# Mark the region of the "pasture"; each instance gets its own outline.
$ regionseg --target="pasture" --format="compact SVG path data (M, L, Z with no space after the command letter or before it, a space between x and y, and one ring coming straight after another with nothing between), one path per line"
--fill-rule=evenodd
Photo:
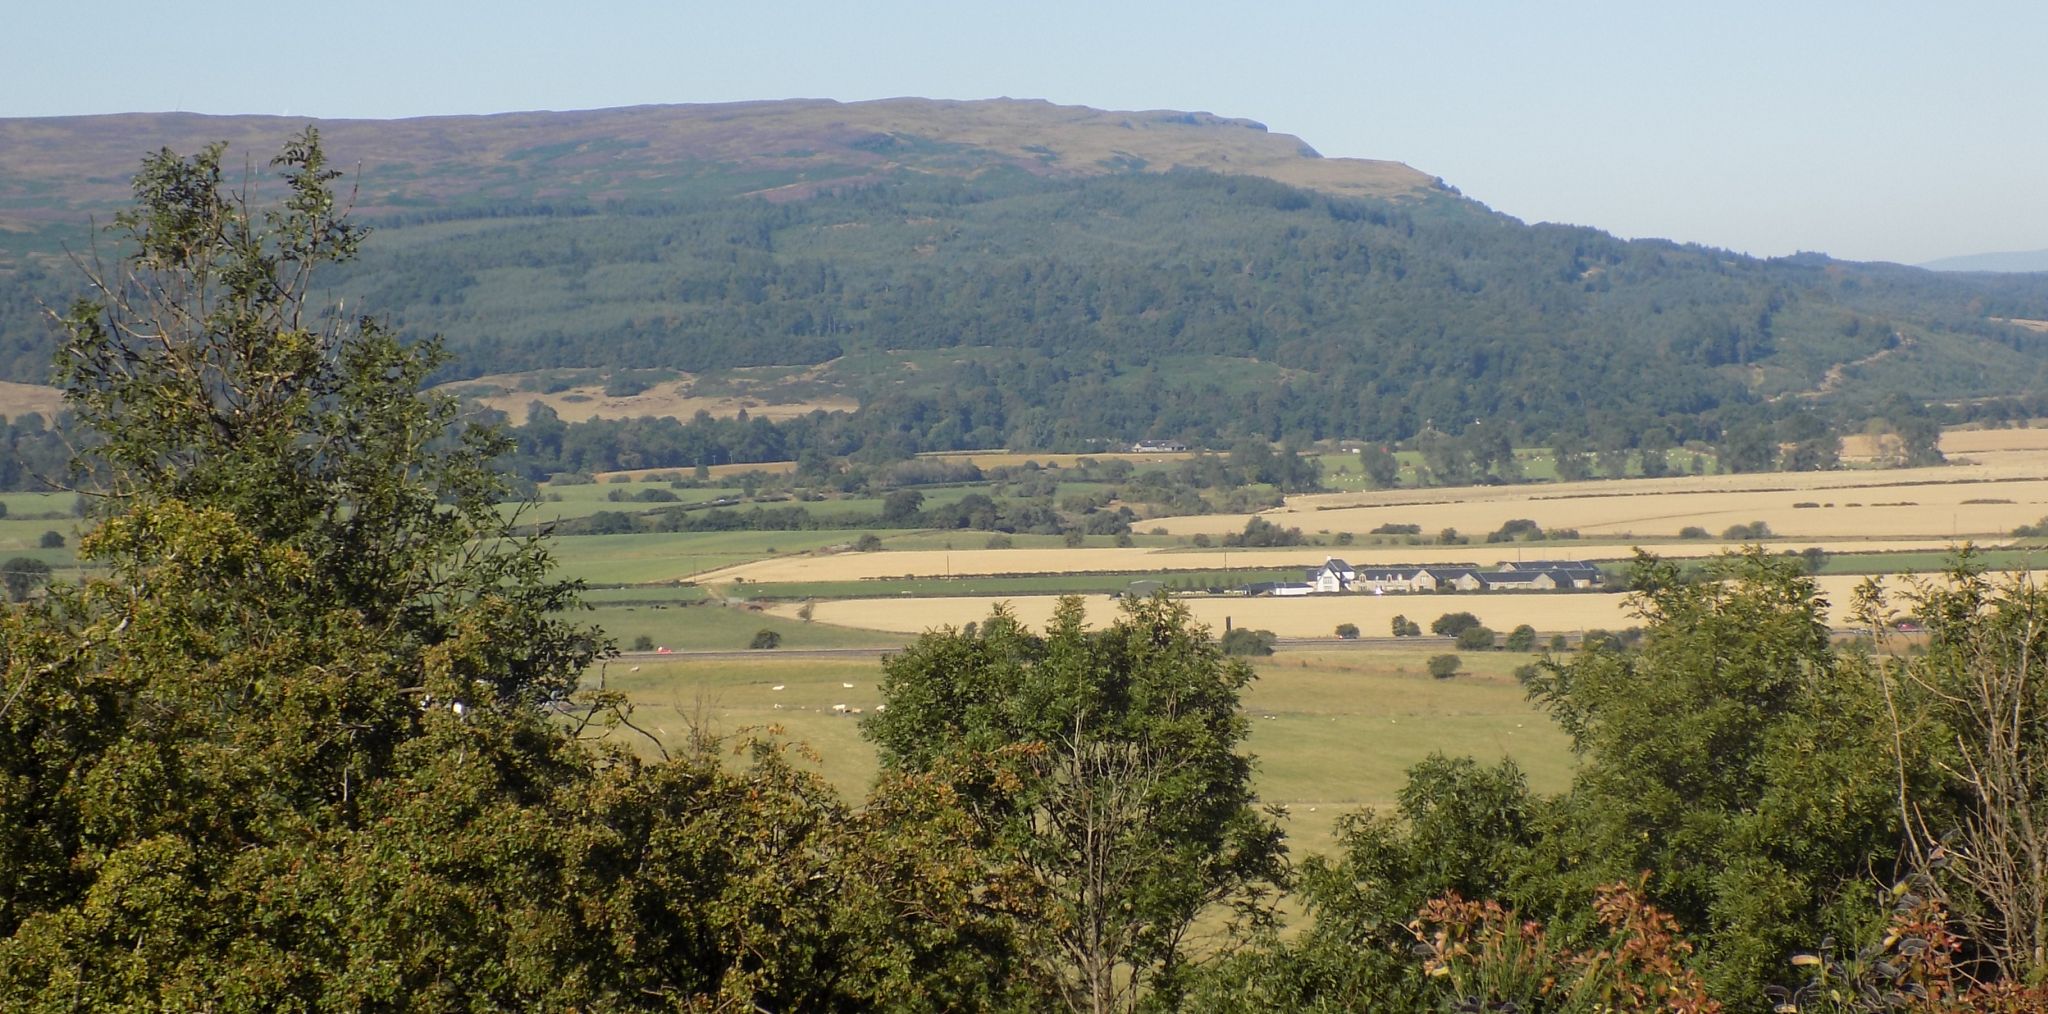
M1291 844L1297 853L1330 851L1336 818L1366 806L1390 807L1409 766L1436 752L1493 760L1513 756L1540 792L1563 789L1572 765L1565 736L1527 701L1511 670L1531 657L1498 653L1464 656L1468 671L1448 680L1433 679L1423 669L1430 651L1366 653L1292 653L1255 663L1260 678L1242 696L1261 798L1286 808ZM765 730L808 745L817 754L816 769L849 800L862 796L878 769L872 748L860 735L852 707L870 711L879 702L880 663L763 658L736 662L685 660L613 662L603 674L607 687L625 692L635 707L634 722L672 748L682 745L693 727L722 736Z

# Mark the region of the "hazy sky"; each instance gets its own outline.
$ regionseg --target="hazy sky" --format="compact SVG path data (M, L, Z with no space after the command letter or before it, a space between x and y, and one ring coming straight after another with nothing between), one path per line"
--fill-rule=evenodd
M1158 3L796 2L369 0L286 8L248 3L165 4L160 0L28 1L9 15L9 59L0 63L0 117L171 110L369 118L771 98L1026 97L1115 109L1182 108L1257 119L1330 155L1396 159L1443 178L1468 195L1519 218L1592 225L1626 236L1664 236L1769 256L1813 249L1848 258L1914 262L1967 253L2048 248L2048 59L2048 4L2036 2L1724 2L1715 4L1472 2Z

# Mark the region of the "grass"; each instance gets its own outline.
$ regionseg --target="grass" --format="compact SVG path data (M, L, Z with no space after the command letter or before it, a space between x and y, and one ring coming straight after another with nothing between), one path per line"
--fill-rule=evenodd
M633 605L601 604L579 618L597 624L623 648L629 648L639 636L647 636L655 645L680 650L746 650L757 632L766 629L780 634L782 649L864 647L888 647L903 644L903 636L780 617L742 607L714 603Z
M739 496L741 492L737 487L718 487L671 489L667 483L646 483L638 482L618 484L600 482L594 483L559 485L550 483L541 488L541 501L531 506L520 519L524 521L543 521L583 517L602 511L637 513L661 507L706 503L722 498ZM673 503L657 503L633 501L618 502L607 499L615 490L627 495L649 488L667 490L679 498ZM516 505L506 505L506 511L514 510ZM673 470L687 476L689 470Z
M560 576L607 584L644 584L678 580L704 571L845 542L857 537L857 533L833 532L758 532L650 533L558 537L549 543L560 565Z
M1572 764L1565 736L1526 701L1511 672L1530 657L1499 652L1465 656L1470 671L1448 680L1432 679L1423 668L1432 651L1389 650L1382 652L1285 653L1256 663L1259 678L1242 697L1251 728L1248 749L1257 757L1257 786L1262 799L1286 807L1288 828L1296 854L1331 851L1337 818L1365 806L1391 806L1409 767L1435 752L1474 756L1488 763L1503 756L1514 757L1538 792L1557 792L1568 784ZM858 735L858 718L831 710L836 703L868 710L879 702L880 662L820 662L777 659L767 652L762 659L736 662L669 660L608 667L608 686L626 692L637 708L635 721L673 746L683 743L693 722L722 734L772 727L816 750L818 771L851 800L863 795L877 768L872 747Z

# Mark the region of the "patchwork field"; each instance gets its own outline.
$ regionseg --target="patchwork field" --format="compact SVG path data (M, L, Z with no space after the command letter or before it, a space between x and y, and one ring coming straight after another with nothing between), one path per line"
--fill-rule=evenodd
M1226 625L1269 630L1282 637L1332 637L1337 624L1352 623L1368 636L1386 636L1397 614L1424 625L1446 612L1470 612L1499 633L1527 623L1543 633L1625 628L1641 622L1630 610L1628 595L1617 593L1489 593L1354 595L1323 595L1296 597L1192 597L1183 600L1196 618L1220 633ZM1049 619L1060 596L1019 596L1015 597L885 598L821 601L811 604L815 620L845 626L890 631L905 635L982 620L1000 603L1025 623L1040 627ZM1815 579L1831 607L1830 623L1847 624L1844 610L1854 589L1866 579L1855 575L1827 575ZM1091 623L1109 623L1119 607L1112 595L1083 596ZM1887 589L1900 594L1909 588L1904 578L1884 578ZM777 616L794 617L798 605L785 603L768 610Z
M1192 549L1184 546L1117 548L1048 548L909 550L760 559L697 575L697 581L764 583L873 580L893 578L1017 574L1193 572L1311 568L1336 555L1358 566L1400 563L1460 563L1486 566L1518 559L1626 560L1636 547L1668 558L1701 558L1739 549L1742 543L1714 539L1677 541L1512 543L1439 546L1393 544L1249 549ZM1945 537L1921 539L1803 539L1783 545L1787 550L1815 546L1830 552L1944 551L1953 543Z

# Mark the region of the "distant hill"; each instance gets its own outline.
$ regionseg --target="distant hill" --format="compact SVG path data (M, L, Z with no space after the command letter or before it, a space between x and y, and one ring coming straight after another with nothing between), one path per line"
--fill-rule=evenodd
M948 101L897 99L854 103L802 100L402 119L317 121L331 157L340 167L362 166L357 209L367 215L510 201L670 199L707 193L793 200L905 171L968 178L1001 167L1052 179L1194 168L1262 177L1335 194L1385 197L1427 192L1438 182L1398 162L1323 158L1298 138L1272 133L1254 121L1179 111L1115 112L1023 100ZM142 154L166 146L181 152L224 140L235 157L264 161L308 119L163 113L0 120L0 233L71 227L128 201L127 181Z
M646 390L690 374L690 398L715 400L771 386L783 403L861 404L863 441L932 449L975 446L1074 447L1144 436L1221 440L1235 434L1396 439L1488 421L1534 440L1569 431L1628 441L1655 428L1679 439L1713 439L1733 421L1821 411L1852 425L1886 398L1951 401L2048 389L2048 335L2009 322L2048 319L2048 277L1945 274L1808 255L1767 261L1668 241L1622 241L1595 229L1521 224L1398 162L1322 158L1300 140L1206 113L1105 111L1021 101L948 102L904 99L848 104L812 100L319 124L336 164L360 166L357 214L376 228L363 259L327 277L334 293L416 334L442 334L458 357L441 381L516 373L540 390ZM144 151L222 139L257 163L302 121L275 118L141 115L0 121L0 380L44 379L52 343L37 302L61 303L76 285L61 251L87 240L82 222L126 203L126 179Z
M2048 249L2029 251L1990 253L1949 257L1925 263L1921 266L1929 270L1952 272L2048 272Z

